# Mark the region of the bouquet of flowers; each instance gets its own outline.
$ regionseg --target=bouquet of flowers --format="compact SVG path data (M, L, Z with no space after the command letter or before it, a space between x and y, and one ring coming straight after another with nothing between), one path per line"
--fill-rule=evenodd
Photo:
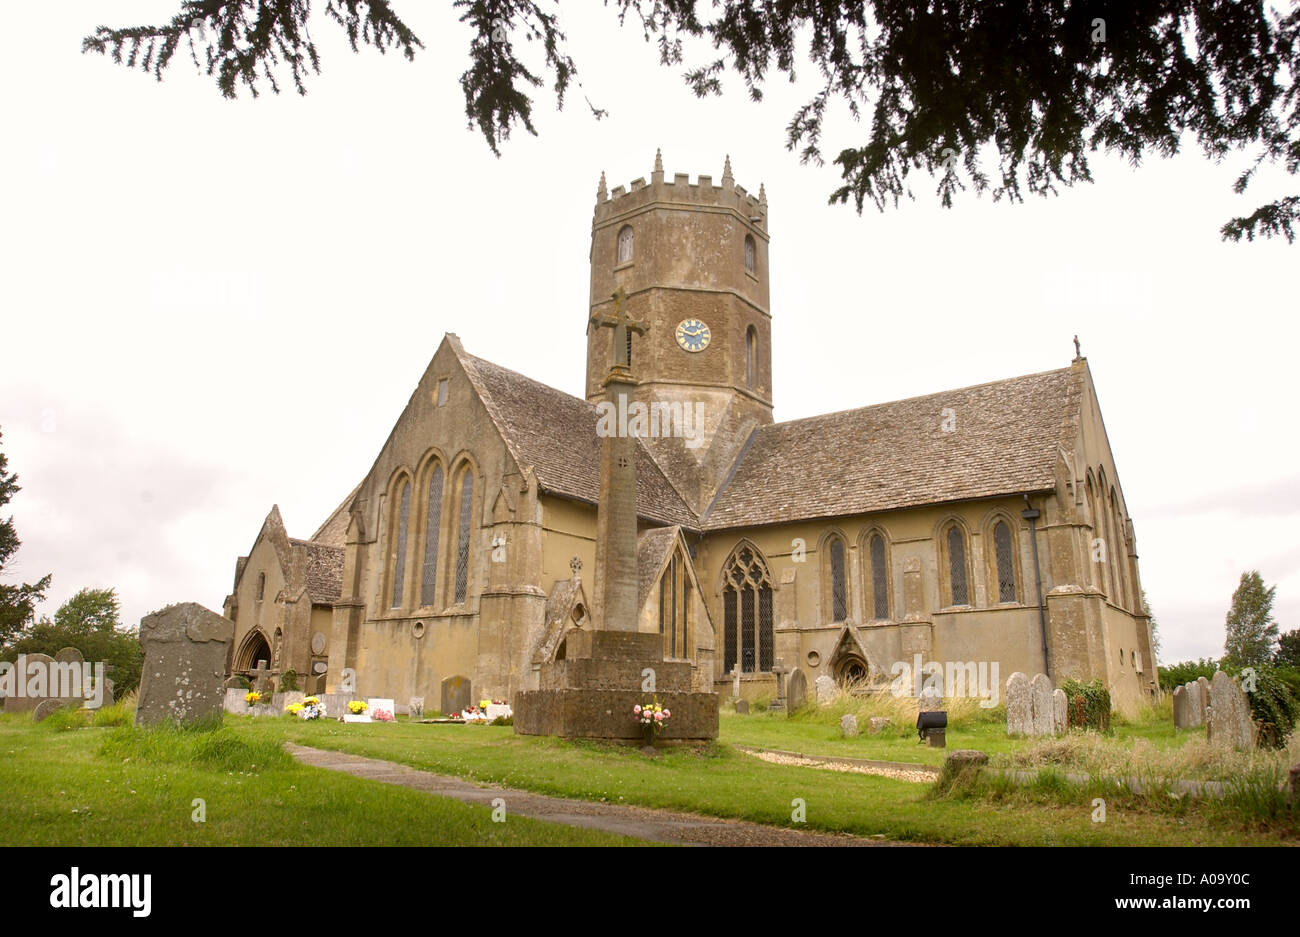
M325 706L316 696L309 696L298 702L292 703L286 707L286 712L295 715L304 720L313 720L322 718L325 713Z
M366 702L359 700L353 700L348 702L347 707L349 713L353 715L361 715L368 709L368 705Z
M485 711L486 707L467 706L461 715L461 717L466 724L487 724L489 720Z
M255 691L249 691L244 697L250 709L262 701L262 694Z
M371 718L377 721L384 722L393 721L394 718L393 713L387 710L377 708L371 712Z
M637 704L633 706L633 715L645 734L650 738L662 731L664 725L671 717L671 713L667 708L663 708L656 699L646 704Z

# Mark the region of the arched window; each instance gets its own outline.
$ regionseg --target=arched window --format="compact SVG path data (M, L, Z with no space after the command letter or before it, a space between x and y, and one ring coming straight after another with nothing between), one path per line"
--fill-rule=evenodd
M441 464L436 464L430 474L427 495L424 535L424 549L421 588L421 606L431 606L437 603L436 588L439 538L442 513L442 501L444 482L444 474Z
M659 627L660 633L663 637L663 651L665 658L682 659L690 657L690 618L691 586L684 559L677 550L660 578Z
M772 586L766 563L753 547L743 543L733 553L723 568L724 648L724 670L729 674L738 662L743 673L770 672L773 659Z
M1018 602L1018 594L1015 569L1015 561L1013 541L1010 525L1004 520L998 519L993 528L993 538L998 601L1002 603Z
M634 246L634 234L631 225L626 225L618 232L617 247L617 263L621 264L629 262L633 259Z
M744 259L745 269L747 273L754 274L756 266L756 246L752 235L746 235L744 243Z
M946 529L943 536L943 544L946 562L948 593L946 597L950 606L962 606L971 604L968 583L968 572L965 535L961 527L955 523L951 523Z
M1088 520L1093 529L1085 546L1089 557L1090 580L1092 585L1104 593L1105 589L1105 579L1104 552L1097 548L1096 540L1101 537L1104 547L1104 535L1101 529L1097 503L1093 488L1093 481L1090 471L1086 481L1085 495L1088 513Z
M828 561L823 567L823 574L825 578L824 608L829 611L831 622L844 622L848 616L848 592L847 587L845 545L843 539L833 534L826 542L824 547Z
M405 573L411 487L409 481L404 481L396 509L396 515L393 519L394 532L393 536L392 571L392 608L399 608L403 607Z
M264 572L259 574L256 597L259 601L264 599L266 577Z
M757 343L757 331L752 325L747 328L746 336L745 379L747 386L754 387L756 375L755 375Z
M473 491L474 479L472 471L467 465L460 477L458 531L455 577L455 593L454 604L462 604L466 601L469 570Z
M867 593L865 597L864 610L871 620L890 620L889 581L889 571L886 542L882 534L877 531L868 536L863 582Z
M1126 531L1115 490L1112 486L1110 494L1110 501L1116 553L1115 558L1116 575L1119 587L1116 597L1116 602L1126 609L1131 608L1129 583L1127 575L1128 555Z

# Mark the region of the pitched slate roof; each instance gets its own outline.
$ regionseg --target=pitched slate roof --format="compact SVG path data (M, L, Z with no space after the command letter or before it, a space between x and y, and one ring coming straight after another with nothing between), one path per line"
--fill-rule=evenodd
M290 543L295 547L305 548L306 561L305 572L305 584L309 597L313 604L332 605L340 599L345 552L345 548L309 541L305 541L291 538Z
M660 570L664 567L672 550L676 545L681 528L675 525L670 527L648 529L639 535L637 549L638 581L638 609L643 607L653 586L657 584Z
M600 440L596 433L597 413L593 404L460 350L457 356L516 461L522 466L531 466L542 490L588 503L597 504L599 489ZM638 515L653 522L698 527L697 518L677 493L642 442L638 441L636 457Z
M704 514L703 527L712 530L862 513L1049 489L1054 486L1054 466L1065 431L1077 417L1083 372L1065 368L945 392L760 427L751 437L730 480ZM946 433L944 423L950 409L952 431Z
M346 543L346 534L350 521L348 509L362 483L358 483L315 532L310 539L313 542L338 547L344 547Z

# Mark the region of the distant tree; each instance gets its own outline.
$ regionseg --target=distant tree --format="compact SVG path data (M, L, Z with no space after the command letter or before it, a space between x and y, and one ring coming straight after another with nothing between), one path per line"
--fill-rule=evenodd
M1266 587L1259 572L1254 570L1242 573L1239 585L1233 594L1232 605L1226 617L1226 636L1224 660L1238 666L1246 666L1268 662L1272 657L1280 630L1271 613L1276 587Z
M1088 156L1102 149L1137 163L1150 152L1171 157L1189 137L1215 161L1236 150L1253 156L1233 186L1239 195L1265 162L1300 174L1300 8L1293 2L1174 0L1152 3L1067 0L916 3L909 0L831 0L803 3L742 0L607 0L622 24L630 16L667 67L681 66L685 39L713 47L704 63L685 69L686 84L700 97L721 94L723 76L733 70L756 101L772 68L792 79L805 58L821 86L786 126L786 145L808 162L821 163L823 120L836 103L865 125L865 142L835 155L844 182L830 200L883 208L913 194L908 175L921 170L938 180L936 192L948 208L956 191L970 188L1012 201L1092 180ZM241 84L256 96L260 83L279 93L276 70L287 66L295 90L305 94L305 78L320 71L320 56L307 28L310 0L184 0L171 20L158 26L99 27L83 40L83 48L161 77L183 43L196 67L214 77L223 96L235 97ZM546 12L538 0L454 0L452 7L470 27L469 66L460 78L468 124L478 128L495 154L518 124L534 135L531 93L549 76L560 107L577 73L556 13ZM385 0L326 0L323 15L343 29L354 52L361 43L413 59L422 42ZM1282 235L1293 242L1300 215L1300 194L1276 199L1220 227L1224 240ZM991 179L981 159L989 149L998 155Z
M1142 590L1142 603L1145 613L1149 619L1151 634L1152 653L1158 663L1161 647L1161 639L1158 630L1158 622L1152 611L1144 587Z
M0 650L10 643L33 618L35 605L43 599L53 577L48 574L35 583L27 583L12 585L0 582ZM4 574L5 569L21 544L11 517L0 523L0 575ZM17 484L18 476L7 472L7 457L0 450L0 506L6 505L21 488Z
M1300 629L1293 629L1280 635L1278 641L1278 648L1274 656L1274 663L1278 666L1300 669Z
M116 696L137 688L141 674L142 654L137 633L132 629L123 629L120 620L120 604L114 589L84 588L66 601L56 612L53 621L45 617L27 629L4 653L5 659L14 660L18 654L44 653L52 656L65 647L75 647L87 662L104 662L108 668L108 675L114 682Z

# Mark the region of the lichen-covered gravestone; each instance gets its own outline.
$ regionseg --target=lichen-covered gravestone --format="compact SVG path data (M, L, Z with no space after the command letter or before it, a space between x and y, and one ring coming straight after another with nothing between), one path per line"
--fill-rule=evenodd
M843 737L854 737L859 734L859 730L856 717L853 713L841 715L840 722L840 729Z
M1181 685L1175 688L1173 695L1173 722L1175 729L1191 728L1191 694L1188 687Z
M1208 687L1203 687L1199 681L1186 683L1182 688L1186 698L1186 716L1187 720L1185 726L1189 728L1202 726L1205 722L1205 712L1208 701Z
M815 682L816 694L818 703L826 703L830 702L834 699L836 692L836 685L834 679L826 675L820 675Z
M1205 676L1200 676L1195 682L1199 689L1200 710L1198 715L1194 714L1194 717L1197 721L1193 724L1198 726L1207 724L1208 720L1208 711L1210 703L1210 695L1211 685L1209 680Z
M795 669L791 675L789 681L787 695L787 713L793 713L804 705L807 695L807 680L801 669Z
M1031 734L1035 736L1052 736L1054 728L1053 688L1050 678L1041 673L1035 675L1030 682L1030 689L1032 720Z
M234 622L196 603L183 603L170 606L141 619L139 638L144 657L135 722L138 727L168 721L188 724L208 720L219 722L223 708L225 665L233 636Z
M1030 682L1023 672L1015 672L1008 678L1005 689L1005 695L1007 711L1007 735L1030 735L1032 728L1032 714L1030 698Z
M1249 702L1244 691L1237 680L1222 671L1216 671L1211 687L1210 719L1207 728L1207 738L1215 744L1240 750L1252 750L1255 746L1255 727L1250 714Z
M1068 699L1064 690L1058 688L1053 691L1053 710L1054 732L1060 734L1067 732L1068 728Z

